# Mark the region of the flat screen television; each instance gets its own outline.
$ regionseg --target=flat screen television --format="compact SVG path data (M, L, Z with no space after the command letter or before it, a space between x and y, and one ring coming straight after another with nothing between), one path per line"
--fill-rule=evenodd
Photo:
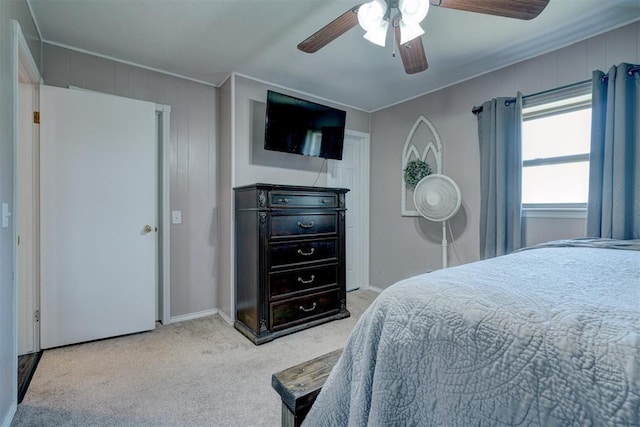
M267 99L264 149L310 156L341 160L342 156L346 115L345 111L268 90Z

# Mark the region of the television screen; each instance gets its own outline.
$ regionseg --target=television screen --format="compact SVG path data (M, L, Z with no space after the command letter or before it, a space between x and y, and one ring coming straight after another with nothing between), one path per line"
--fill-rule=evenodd
M268 91L267 99L264 148L266 149L303 155L341 160L342 156L346 115L345 111L271 91Z

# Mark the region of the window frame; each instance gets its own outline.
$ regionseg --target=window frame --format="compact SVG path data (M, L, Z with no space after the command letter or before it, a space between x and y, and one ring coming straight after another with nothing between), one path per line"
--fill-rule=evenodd
M592 87L591 80L581 82L523 97L522 122L545 117L559 115L592 107ZM521 203L522 217L555 218L586 218L587 210L587 203ZM589 161L589 153L581 153L554 157L523 160L521 168L537 166L564 164Z

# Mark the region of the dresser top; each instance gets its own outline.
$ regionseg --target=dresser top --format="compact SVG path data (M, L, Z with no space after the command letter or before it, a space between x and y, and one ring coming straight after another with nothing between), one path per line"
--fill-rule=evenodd
M258 183L254 184L236 187L233 190L238 191L255 189L270 190L293 191L316 192L325 192L346 193L351 190L344 188L325 187L305 186L286 185L278 184Z

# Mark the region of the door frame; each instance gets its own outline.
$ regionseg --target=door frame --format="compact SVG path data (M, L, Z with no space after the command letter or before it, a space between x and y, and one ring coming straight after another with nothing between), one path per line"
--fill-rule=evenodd
M369 289L370 284L369 282L370 274L369 270L370 264L369 246L370 238L370 222L369 218L370 200L370 135L367 133L345 129L345 138L349 138L358 140L361 146L359 168L359 178L361 185L360 191L362 196L361 201L359 223L363 227L362 240L360 250L361 255L359 260L362 273L363 289ZM329 186L342 186L342 183L332 177L330 171L337 160L330 160L327 169L327 181Z
M157 276L156 303L160 302L159 319L162 324L171 323L170 308L170 233L171 229L170 214L170 164L169 155L170 121L171 105L156 104L156 113L158 120L156 140L158 144L158 176L156 182L158 189L158 205L157 220L160 225L159 229L157 247L157 265L159 270Z
M18 22L13 19L13 53L15 61L15 74L12 82L15 94L13 127L14 137L14 147L13 196L14 216L13 227L14 257L13 261L14 281L15 346L16 360L17 364L19 330L18 332L19 314L18 291L20 286L19 251L18 243L19 233L17 225L20 212L19 197L19 171L25 166L18 163L18 153L20 141L20 128L18 111L20 107L20 83L31 85L35 87L34 102L34 108L38 108L39 92L38 88L43 80ZM36 314L39 309L39 237L38 227L36 228L32 247L26 249L33 254L33 258L30 262L30 266L33 270L32 299L30 306L33 310L33 352L40 352L40 330ZM37 163L33 169L32 182L35 194L33 211L35 223L39 223L39 172ZM34 150L38 150L39 136L38 131L34 129L32 137Z
M14 223L16 227L16 282L18 342L18 355L40 352L39 325L39 257L40 253L39 238L39 150L39 126L33 121L33 111L38 111L39 93L39 85L25 83L26 78L20 75L18 94L18 113L19 126L16 150L16 178L14 184L16 199Z

